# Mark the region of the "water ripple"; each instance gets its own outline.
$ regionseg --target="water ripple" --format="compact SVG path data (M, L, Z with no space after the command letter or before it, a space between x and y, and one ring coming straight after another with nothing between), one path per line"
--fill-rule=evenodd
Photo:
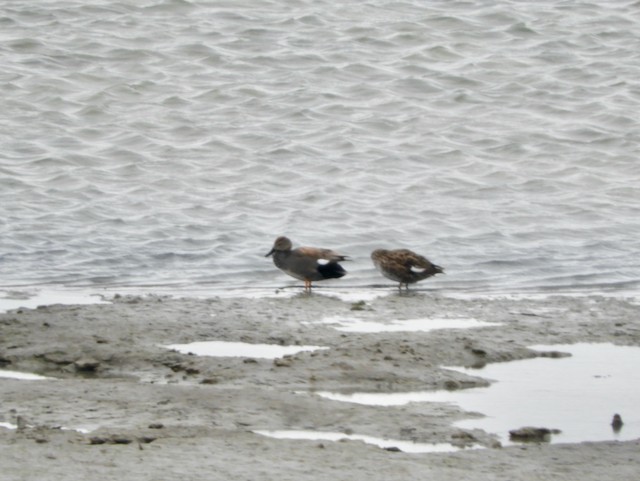
M437 288L626 286L640 275L639 265L629 261L640 248L640 193L637 164L640 143L637 47L640 43L636 4L613 2L608 4L490 3L479 1L322 2L253 0L244 3L173 0L143 4L67 0L27 6L11 1L0 12L6 42L2 47L0 134L0 267L3 283L181 283L220 282L246 286L256 277L274 285L287 281L263 256L276 235L287 234L296 242L345 249L353 258L345 283L381 282L367 256L372 248L402 246L421 251L447 268L447 275L431 282Z

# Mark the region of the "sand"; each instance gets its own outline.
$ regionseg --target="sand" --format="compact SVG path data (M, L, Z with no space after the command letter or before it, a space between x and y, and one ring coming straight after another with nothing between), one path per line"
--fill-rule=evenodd
M310 295L284 293L262 298L212 298L208 299L118 295L99 305L56 305L16 310L0 315L0 367L54 377L44 381L0 379L0 421L17 429L0 428L0 480L197 480L297 480L341 479L536 480L636 480L640 469L639 440L567 444L529 443L501 446L495 434L457 429L453 422L481 414L465 413L452 404L422 402L393 407L369 406L333 401L314 395L313 391L365 391L388 392L465 388L486 385L488 380L445 369L441 365L471 366L540 356L527 345L600 341L640 347L639 307L629 300L604 297L568 297L456 299L425 291L403 296L393 292L362 302L340 300L328 290ZM359 441L278 440L254 433L259 430L307 430L337 432L411 441L481 447L453 452L417 454L385 449ZM352 318L375 321L424 318L472 318L501 325L470 329L445 329L428 332L359 333L338 331L323 319ZM275 359L197 356L167 350L166 345L208 340L329 347Z

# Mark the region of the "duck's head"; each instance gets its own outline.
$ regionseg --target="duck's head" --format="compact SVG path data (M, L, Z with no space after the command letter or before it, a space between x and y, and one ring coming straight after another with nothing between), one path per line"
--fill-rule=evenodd
M266 257L273 255L277 251L288 251L292 249L292 243L290 239L284 236L281 236L276 239L272 248L265 256Z

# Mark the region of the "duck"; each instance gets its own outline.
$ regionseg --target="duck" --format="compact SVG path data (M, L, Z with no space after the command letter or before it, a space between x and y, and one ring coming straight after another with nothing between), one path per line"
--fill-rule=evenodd
M371 258L376 268L386 277L399 283L399 290L402 290L403 283L408 291L409 285L440 273L444 273L444 268L432 263L426 258L408 249L397 249L393 250L377 249L371 253Z
M311 292L313 281L318 281L346 276L347 271L338 263L349 260L348 256L342 255L330 249L311 247L299 247L294 250L292 242L288 237L280 236L275 241L272 248L264 257L273 256L274 265L287 274L297 279L304 281L305 292Z

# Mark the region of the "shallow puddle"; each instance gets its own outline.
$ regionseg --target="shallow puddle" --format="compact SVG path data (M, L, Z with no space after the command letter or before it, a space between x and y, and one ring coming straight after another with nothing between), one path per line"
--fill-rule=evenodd
M210 341L205 341L186 344L177 344L162 346L167 348L176 350L182 353L187 354L191 353L197 355L219 357L237 357L258 358L273 359L301 352L328 349L327 347L294 345L287 346L266 344L254 344L238 342Z
M463 448L455 446L449 443L417 443L410 441L378 438L365 435L351 434L347 434L336 432L328 432L297 430L290 430L272 431L256 430L255 433L261 435L278 439L298 439L302 440L335 441L347 440L352 441L359 441L377 446L384 449L397 449L403 452L410 453L426 453L453 452L465 449L473 449L478 447Z
M424 391L391 393L379 393L357 392L350 394L345 394L330 392L317 391L313 393L324 398L336 401L367 405L384 406L399 406L414 402L435 402L434 397L439 393L444 391Z
M370 321L354 318L335 317L322 319L321 323L330 325L337 330L345 332L364 333L403 332L427 332L435 330L448 329L465 329L496 326L501 324L497 323L484 322L471 318L425 318L402 320L394 320L387 322Z
M49 377L41 376L36 374L20 372L19 371L3 370L0 369L0 378L14 379L23 380L47 380L54 379Z
M93 429L97 429L97 427L92 429L84 428L75 428L59 427L60 430L65 431L74 431L79 433L86 434L90 433ZM19 427L15 424L4 422L0 422L0 428L15 430ZM27 428L33 428L33 426L26 425Z
M316 393L334 400L384 406L400 405L412 402L447 402L456 404L466 411L481 413L484 417L464 420L454 424L463 429L478 429L497 434L504 445L513 444L509 438L509 431L527 426L559 429L561 433L552 435L549 442L572 443L587 441L628 440L640 437L640 348L600 344L575 344L570 345L536 346L532 348L542 351L560 351L570 353L572 357L530 359L510 362L489 364L479 369L454 367L446 368L495 381L488 387L466 389L455 391L433 391L386 394L374 393L355 393L351 395L332 393ZM610 426L614 414L620 414L624 423L619 431Z
M76 290L50 289L37 290L21 291L15 290L11 291L5 290L0 290L0 312L23 308L30 309L34 309L41 306L60 304L70 305L109 304L103 298L90 291Z

